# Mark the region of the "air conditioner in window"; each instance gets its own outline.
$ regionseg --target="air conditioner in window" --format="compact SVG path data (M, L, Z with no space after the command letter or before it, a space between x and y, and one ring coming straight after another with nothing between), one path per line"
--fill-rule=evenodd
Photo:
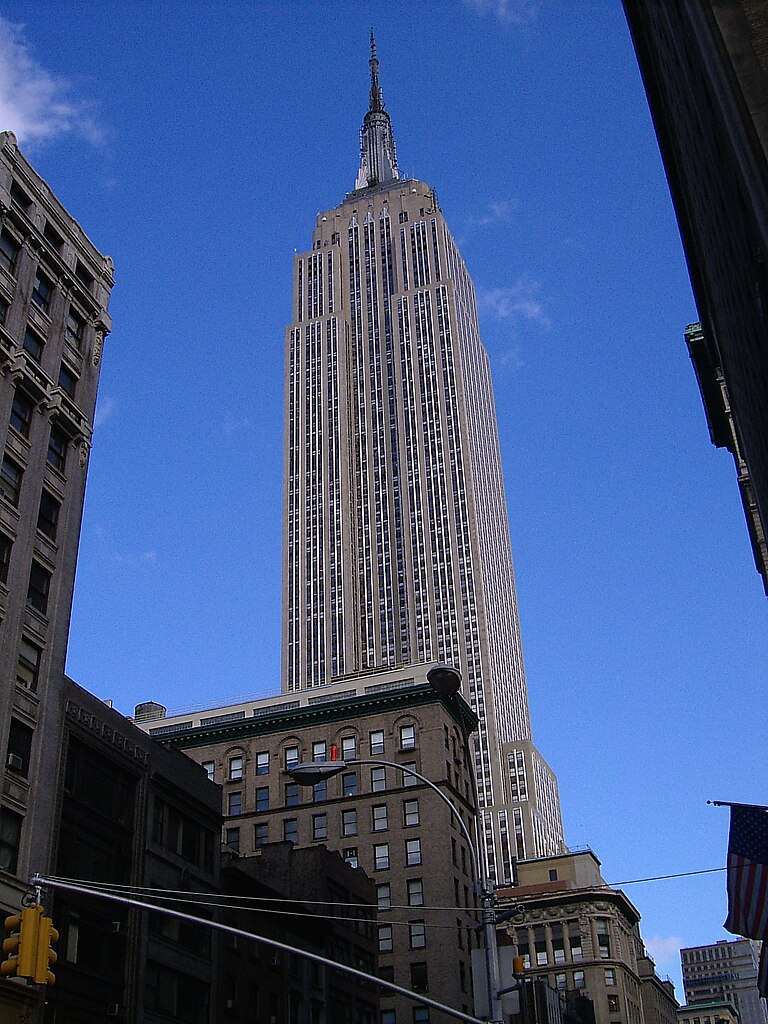
M275 951L275 952L270 953L269 958L269 962L270 966L275 967L279 966L279 953Z
M107 1016L114 1017L122 1016L122 1012L120 1004L114 1003L107 1006Z
M233 998L229 998L225 1000L225 1008L228 1010L234 1010L236 1007L236 1000Z
M127 934L127 923L120 921L113 921L111 924L111 933L118 935L123 935Z
M7 767L20 772L23 768L23 761L21 757L13 753L9 753L7 756Z

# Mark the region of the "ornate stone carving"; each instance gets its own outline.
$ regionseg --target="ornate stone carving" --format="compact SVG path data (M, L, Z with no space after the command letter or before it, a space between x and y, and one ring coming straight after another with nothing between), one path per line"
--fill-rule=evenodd
M101 330L97 330L95 334L93 347L92 360L94 366L98 366L101 359L104 338L104 334Z
M88 458L88 444L85 440L81 440L79 447L79 463L81 468L85 468L87 464Z

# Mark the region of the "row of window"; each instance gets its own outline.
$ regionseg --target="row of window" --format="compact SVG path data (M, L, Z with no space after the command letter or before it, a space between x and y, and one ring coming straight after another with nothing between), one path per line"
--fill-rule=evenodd
M301 797L302 787L299 783L292 782L284 785L282 803L275 806L296 807L305 802ZM341 792L343 797L354 797L360 794L358 772L349 772L341 774ZM227 793L227 815L237 816L245 812L243 790L232 790ZM372 767L370 775L370 792L384 792L387 788L387 780L386 767ZM254 808L257 813L270 810L270 786L258 786L254 792ZM319 803L328 800L328 780L322 780L311 787L311 803ZM410 806L404 824L418 824L418 802L414 800L404 802L417 807ZM406 771L412 765L403 763L402 782L404 787L409 788L418 784L418 779ZM387 816L386 805L383 811L379 810L379 816L385 820ZM381 828L387 828L385 823Z
M328 744L325 740L315 741L311 744L311 761L322 762L329 760L354 760L358 755L357 736L347 736L341 738L340 744ZM228 758L225 781L238 781L245 778L245 755L236 753ZM416 725L408 724L399 727L399 751L415 750L417 744ZM370 756L385 754L385 730L374 730L369 733L368 746ZM298 745L285 746L283 753L283 770L290 771L300 763L300 749ZM255 754L255 771L257 776L270 774L270 752L261 750ZM201 763L211 781L216 781L216 763L212 760L206 760Z
M423 992L428 990L427 977L427 963L422 963L411 964L411 990L417 992ZM429 1007L413 1006L411 1013L412 1024L429 1024L430 1020ZM381 1010L381 1024L398 1024L395 1010Z
M427 947L426 928L424 920L408 921L409 949L422 949ZM378 949L380 953L392 953L394 948L393 924L380 924L378 928Z

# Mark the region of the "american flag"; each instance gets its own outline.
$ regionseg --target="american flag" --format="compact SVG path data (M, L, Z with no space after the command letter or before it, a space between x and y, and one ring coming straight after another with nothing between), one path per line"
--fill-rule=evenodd
M761 995L768 998L768 808L733 805L731 809L731 818L727 867L728 913L724 928L732 933L763 941L758 976L758 988Z

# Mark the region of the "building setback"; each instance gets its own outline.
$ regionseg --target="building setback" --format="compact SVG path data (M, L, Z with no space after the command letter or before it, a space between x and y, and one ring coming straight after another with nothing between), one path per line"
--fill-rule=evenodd
M557 853L564 848L556 778L532 743L510 539L489 360L479 334L474 287L431 187L418 179L400 179L389 115L384 108L372 40L370 105L361 132L361 162L355 188L339 206L317 216L310 251L294 257L293 322L286 332L283 587L283 693L293 693L375 670L423 671L431 662L445 662L461 670L464 695L480 721L475 743L481 827L492 878L511 880L513 859Z
M569 1001L579 994L587 996L593 1004L595 1024L675 1024L678 1005L671 982L660 981L644 948L639 930L640 914L623 892L608 887L600 873L600 863L591 850L523 862L519 866L519 887L498 892L500 908L507 904L521 908L505 928L506 938L516 944L525 964L527 978L544 979L550 987L564 993Z
M714 444L728 448L733 454L756 565L768 592L768 230L768 21L763 0L623 0L680 228L700 321L685 331Z
M14 134L4 131L0 136L0 437L2 448L0 471L0 753L4 778L0 803L0 911L17 910L30 873L49 869L53 834L62 719L63 676L86 477L103 342L112 325L107 311L113 280L113 261L99 252L19 151Z
M767 1024L766 1000L760 998L757 985L760 944L753 939L739 938L735 940L722 940L712 944L681 949L682 972L687 1004L691 1005L722 1000L731 1003L739 1013L741 1024Z
M460 715L470 732L478 722L463 699L440 699L427 683L373 673L357 682L265 700L184 715L145 719L139 723L154 738L182 751L199 762L223 789L226 841L232 850L251 857L273 841L289 841L300 847L321 845L340 852L348 863L361 867L376 881L378 959L381 976L415 992L423 992L448 1005L472 1012L471 949L478 946L478 917L470 854L453 814L432 790L398 768L368 764L350 765L335 778L306 789L286 772L297 763L330 759L333 747L342 759L382 759L412 768L434 782L459 810L466 827L474 834L474 809ZM412 1020L413 1001L381 993L382 1021ZM159 705L139 705L137 716L148 713L163 716ZM429 1019L440 1024L442 1015L432 1009Z

